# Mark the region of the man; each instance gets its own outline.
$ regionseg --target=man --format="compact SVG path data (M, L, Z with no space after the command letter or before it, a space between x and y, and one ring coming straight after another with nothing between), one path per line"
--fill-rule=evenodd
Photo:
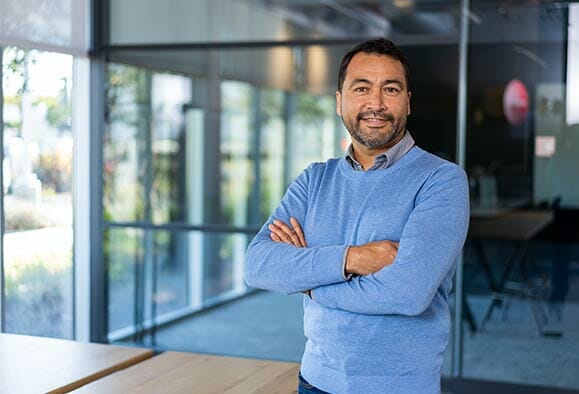
M408 65L403 53L388 40L378 39L359 44L345 55L340 66L336 110L353 139L345 157L312 164L291 184L279 206L248 247L245 279L250 286L288 293L304 292L304 328L307 341L300 372L300 393L439 393L441 370L450 327L448 300L457 257L464 243L469 220L468 189L465 173L458 166L428 153L416 146L406 127L406 119L410 112L410 93L408 89Z

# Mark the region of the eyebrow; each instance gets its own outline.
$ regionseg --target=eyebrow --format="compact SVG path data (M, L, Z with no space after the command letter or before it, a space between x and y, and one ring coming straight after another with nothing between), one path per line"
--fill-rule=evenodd
M371 84L373 83L369 80L364 78L358 78L353 80L351 84L349 86L350 88L358 84ZM404 86L403 82L398 79L388 79L383 82L384 85L392 84L393 83L399 85L400 88L404 88Z
M354 79L350 85L348 86L351 87L358 84L362 83L367 84L371 84L371 83L368 79L360 78L356 78L358 79Z

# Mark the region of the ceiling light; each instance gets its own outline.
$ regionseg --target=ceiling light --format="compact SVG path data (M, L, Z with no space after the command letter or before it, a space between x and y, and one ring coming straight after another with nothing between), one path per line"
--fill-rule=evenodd
M408 8L414 6L415 3L414 0L394 0L393 3L394 6L398 8Z

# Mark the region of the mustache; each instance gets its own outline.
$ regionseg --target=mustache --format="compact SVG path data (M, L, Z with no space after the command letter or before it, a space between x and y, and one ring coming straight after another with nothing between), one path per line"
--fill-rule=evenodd
M367 111L365 112L359 113L357 116L357 121L359 121L363 119L364 118L369 118L369 117L393 122L394 120L394 116L384 111Z

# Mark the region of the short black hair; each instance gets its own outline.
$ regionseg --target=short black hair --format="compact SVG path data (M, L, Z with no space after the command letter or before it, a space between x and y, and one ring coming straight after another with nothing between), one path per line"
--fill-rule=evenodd
M369 40L358 44L348 51L343 57L340 64L338 78L338 91L341 92L345 78L348 65L349 65L352 58L358 53L363 52L368 54L372 54L388 56L397 60L403 65L407 88L408 89L409 84L409 64L402 50L395 45L392 41L382 38L377 39Z

